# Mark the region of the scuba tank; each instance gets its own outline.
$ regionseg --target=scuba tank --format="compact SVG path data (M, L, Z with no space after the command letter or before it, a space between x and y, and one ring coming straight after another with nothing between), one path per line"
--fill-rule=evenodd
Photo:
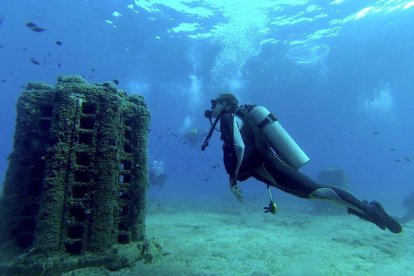
M260 130L274 151L280 154L282 158L286 161L286 163L295 169L299 169L300 168L307 163L310 159L282 126L275 116L266 108L262 106L254 106L249 113L249 117L251 118L253 122Z

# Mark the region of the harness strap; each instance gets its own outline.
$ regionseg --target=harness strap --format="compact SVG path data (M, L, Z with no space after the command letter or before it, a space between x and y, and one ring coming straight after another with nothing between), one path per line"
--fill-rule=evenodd
M261 121L257 126L260 130L261 129L266 126L266 125L275 121L277 121L277 119L274 115L273 113L269 113L266 117L266 118Z

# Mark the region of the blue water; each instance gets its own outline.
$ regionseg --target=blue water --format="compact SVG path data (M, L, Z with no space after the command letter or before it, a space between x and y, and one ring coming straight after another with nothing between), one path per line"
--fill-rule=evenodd
M168 179L163 188L150 189L150 196L164 195L180 198L215 197L217 193L228 193L227 177L221 164L221 145L218 132L213 136L210 146L204 153L199 150L199 145L192 147L183 136L189 129L196 128L203 132L210 124L203 116L211 98L224 91L230 91L237 95L242 103L254 103L267 106L312 159L301 171L315 178L321 169L337 166L345 170L350 180L350 189L361 198L379 199L389 206L398 210L405 195L413 191L414 165L414 130L413 126L414 86L414 1L391 0L363 1L340 0L332 1L229 1L209 0L201 1L159 0L137 1L105 0L18 0L0 2L0 81L0 134L0 181L3 182L7 167L7 156L12 151L17 99L28 81L42 81L54 84L58 75L81 74L91 83L119 80L119 89L144 95L152 116L149 144L149 160L165 162ZM253 181L243 187L248 193L255 189L266 192L261 185ZM34 32L25 25L31 21L46 31ZM30 62L32 58L39 60L40 66Z

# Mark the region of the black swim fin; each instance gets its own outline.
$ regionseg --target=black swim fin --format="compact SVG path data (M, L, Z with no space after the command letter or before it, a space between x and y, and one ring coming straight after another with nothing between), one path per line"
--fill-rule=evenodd
M387 228L390 231L394 233L398 233L402 232L402 227L398 221L388 214L386 212L380 203L376 201L373 201L369 203L366 201L363 202L366 204L366 209L365 213L361 213L352 209L348 208L348 212L357 216L363 219L371 222L375 224L379 227L384 230Z

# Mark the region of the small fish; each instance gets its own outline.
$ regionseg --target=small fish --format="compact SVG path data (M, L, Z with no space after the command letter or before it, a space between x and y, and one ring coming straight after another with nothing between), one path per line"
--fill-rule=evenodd
M394 162L401 162L401 160L399 159L395 159Z
M380 133L378 131L374 131L373 134L374 135L378 135Z
M36 65L40 65L40 62L34 58L31 58L30 62Z
M32 30L32 31L37 32L42 32L46 30L40 27L36 25L38 24L36 24L32 22L28 22L27 24L26 22L26 26Z
M354 131L349 131L349 134L354 134Z
M22 50L27 51L28 51L28 48L23 47Z
M61 64L59 63L56 65L60 68L61 68Z
M30 28L32 31L37 32L41 32L45 31L45 29L40 27L36 24L32 22L28 22L27 24L26 22L26 27Z
M395 151L397 149L393 148L390 148L389 151Z
M117 86L119 84L119 80L115 79L113 79L113 81Z
M7 80L6 79L2 79L1 82L2 83L6 82Z
M37 27L37 25L35 23L29 22L25 24L27 25L26 26L29 28Z
M403 159L407 162L410 162L411 164L411 159L407 157L406 157Z
M31 27L32 31L37 32L41 32L45 31L45 29L37 26L32 28Z
M3 24L5 16L1 16L0 19L0 26Z
M95 72L95 69L93 68L90 69L92 70L90 71Z
M63 42L58 40L59 41L54 42L57 43L55 44L59 46L63 44Z
M0 48L4 48L5 45L1 44L0 47Z

